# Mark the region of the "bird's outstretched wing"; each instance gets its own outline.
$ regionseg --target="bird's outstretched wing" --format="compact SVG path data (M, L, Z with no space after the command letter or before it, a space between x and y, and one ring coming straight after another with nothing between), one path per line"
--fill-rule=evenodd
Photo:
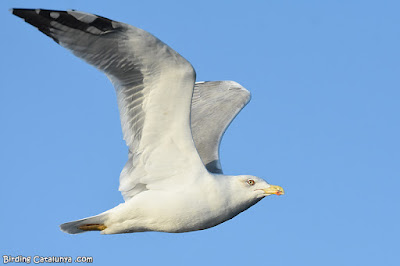
M191 116L191 125L193 138L198 152L204 164L208 170L213 173L222 173L222 170L219 157L219 147L222 136L231 122L242 109L250 100L250 92L237 83L232 81L216 81L212 82L196 82L192 99Z
M179 184L184 184L202 173L206 171L194 145L190 128L190 108L195 78L195 72L190 63L168 46L149 33L141 29L92 14L76 11L60 11L36 9L13 9L11 13L22 18L50 37L62 46L70 50L76 55L105 73L113 84L116 90L124 139L129 147L129 159L120 176L120 189L125 201L142 191L150 189L162 189L166 187L179 189Z

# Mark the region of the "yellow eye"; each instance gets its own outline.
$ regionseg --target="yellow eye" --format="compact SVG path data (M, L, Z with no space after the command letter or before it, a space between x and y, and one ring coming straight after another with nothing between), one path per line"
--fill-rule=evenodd
M250 186L253 186L255 183L256 182L252 179L248 179L247 182Z

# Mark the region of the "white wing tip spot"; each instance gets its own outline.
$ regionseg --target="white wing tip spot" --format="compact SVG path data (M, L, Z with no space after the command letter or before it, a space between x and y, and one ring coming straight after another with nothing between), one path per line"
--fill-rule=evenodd
M90 24L91 23L96 19L98 18L98 16L91 14L74 10L68 10L67 13L72 16L76 18L78 20L84 23Z
M57 12L51 12L50 15L53 19L56 19L61 15Z

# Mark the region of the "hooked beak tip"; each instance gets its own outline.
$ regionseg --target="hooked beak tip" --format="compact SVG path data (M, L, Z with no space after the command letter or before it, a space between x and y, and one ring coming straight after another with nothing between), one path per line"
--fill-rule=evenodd
M273 195L271 194L279 195L283 195L285 194L283 188L279 186L273 185L271 185L271 186L265 189L262 190L264 191L266 195Z

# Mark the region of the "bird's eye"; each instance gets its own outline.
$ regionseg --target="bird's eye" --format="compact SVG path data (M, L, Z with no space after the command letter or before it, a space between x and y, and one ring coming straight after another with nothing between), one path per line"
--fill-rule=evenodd
M256 182L252 179L248 179L247 182L250 186L253 186L255 183Z

